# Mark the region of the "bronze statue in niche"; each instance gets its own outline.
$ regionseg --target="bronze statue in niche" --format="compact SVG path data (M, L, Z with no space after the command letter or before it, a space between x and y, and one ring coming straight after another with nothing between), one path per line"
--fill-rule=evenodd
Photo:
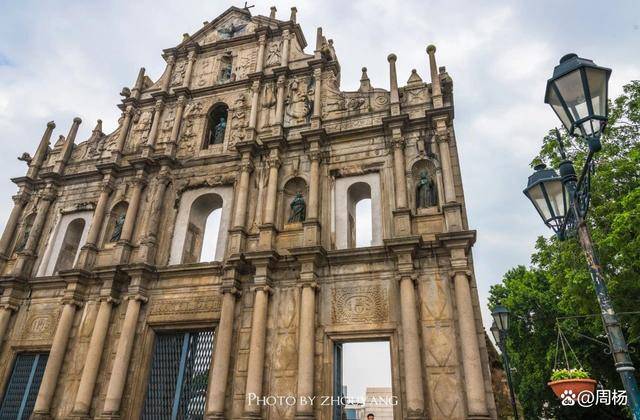
M112 235L110 239L110 242L115 242L119 241L121 236L125 220L126 214L123 212L116 218Z
M292 201L290 205L291 210L291 214L288 220L288 224L289 223L303 222L306 217L306 204L303 197L301 192L297 192L295 197Z
M422 171L420 174L420 179L417 184L416 189L416 208L425 208L435 206L437 205L437 195L434 182L428 175L426 171Z

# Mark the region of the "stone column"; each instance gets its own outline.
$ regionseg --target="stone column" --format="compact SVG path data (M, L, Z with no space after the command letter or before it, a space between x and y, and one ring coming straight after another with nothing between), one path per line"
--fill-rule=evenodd
M413 278L409 275L401 275L400 284L400 301L401 312L404 358L404 366L407 407L409 418L424 419L424 391L422 375L422 366L420 354L420 342L418 328L418 318L416 308L416 301Z
M18 307L14 305L8 304L4 304L0 305L0 345L4 339L5 334L7 331L10 320L13 312L17 311Z
M137 221L137 215L139 207L142 190L145 184L144 180L140 178L136 178L133 182L133 192L128 206L120 239L122 241L131 241L134 227Z
M434 108L438 108L443 106L443 101L441 89L441 85L437 66L435 58L436 47L433 45L429 45L426 50L429 56L430 67L430 71L432 82L432 100Z
M257 57L256 72L262 72L264 68L264 54L266 42L266 35L262 33L259 37Z
M309 193L307 215L307 219L310 220L318 219L319 211L318 207L319 197L319 169L321 156L319 152L313 152L308 155L311 161L310 168Z
M164 80L161 88L163 92L168 92L170 86L171 78L173 70L175 63L175 57L170 55L167 59L167 68L165 72L167 76Z
M111 175L105 175L98 200L87 236L86 243L82 248L76 264L77 267L85 269L91 268L93 264L95 255L97 248L98 237L102 227L109 197L112 190L111 179Z
M167 187L170 181L168 166L163 166L161 169L156 181L156 187L155 196L151 205L148 209L146 228L145 233L140 245L140 259L147 264L153 264L155 260L157 233L161 223L162 208L164 203L164 199Z
M233 327L236 299L238 292L234 287L223 291L223 299L219 324L216 333L216 337L215 350L213 354L211 373L210 377L214 378L210 386L207 401L207 419L224 419L224 408L226 388L228 380L232 344L233 340Z
M394 171L395 185L396 207L398 209L402 209L407 208L407 198L406 177L405 170L404 139L398 138L393 140L394 154Z
M321 102L322 79L322 72L321 68L314 69L315 90L314 95L314 99L313 118L320 119L321 115L322 101Z
M277 83L276 106L276 111L275 124L282 126L284 117L284 106L285 84L285 76L278 76Z
M106 337L109 327L109 323L112 311L112 306L116 302L112 297L107 297L102 299L94 326L88 350L72 412L77 415L87 415L90 409L95 386Z
M58 378L66 353L67 346L77 307L81 304L77 301L69 300L64 304L61 316L58 322L39 390L38 392L33 414L31 419L50 418L50 413L51 404L57 385Z
M277 196L278 170L281 163L277 155L270 156L268 161L269 169L269 176L267 190L267 197L265 213L265 224L274 224L275 220L275 215Z
M250 174L253 168L251 160L251 152L243 152L242 161L240 165L240 177L238 185L237 202L234 217L233 227L244 228L246 222L247 204L249 189Z
M282 34L283 44L281 62L281 66L283 67L287 67L289 62L290 37L290 34L288 29L284 29Z
M0 240L0 258L9 258L8 252L18 224L24 209L29 200L28 194L22 192L12 197L14 202L14 206L11 212L4 231Z
M445 122L443 121L437 121L438 128L437 141L439 149L443 179L445 194L444 194L446 203L456 202L456 196L451 161L448 138Z
M125 384L131 356L141 304L147 301L147 298L139 294L134 296L129 297L125 317L117 347L114 363L108 385L103 412L104 415L111 416L118 415L120 408Z
M184 109L187 101L185 96L183 94L178 98L176 107L174 124L171 133L170 139L167 145L166 144L165 154L173 157L176 152L178 142L178 138L181 126Z
M116 144L116 148L112 152L112 156L117 161L121 158L125 143L129 130L131 123L133 111L133 107L129 104L124 111L124 120L120 129L119 135Z
M188 88L190 83L193 70L193 66L196 60L196 51L192 50L193 51L189 51L187 61L187 67L186 69L182 87L187 88Z
M257 116L259 104L259 98L260 82L256 80L252 84L251 91L252 89L251 107L250 111L249 126L247 126L251 129L255 129L257 125Z
M316 284L310 282L302 285L301 301L300 306L299 335L298 364L297 392L298 398L298 403L296 409L296 419L314 419L313 410L314 406L310 404L301 404L302 398L314 395L314 374L315 340Z
M164 102L162 99L158 99L155 104L153 116L152 123L147 141L144 147L143 153L148 156L155 150L155 146L157 138L158 131L161 115L164 108Z
M271 289L267 286L258 286L255 290L255 295L253 311L250 344L250 348L247 377L244 412L246 417L257 417L260 413L261 406L254 402L250 403L248 396L253 393L258 396L262 396L262 387L264 368L265 347L266 341L266 326L268 306L268 295Z
M458 319L459 335L461 343L462 359L465 378L464 384L467 397L467 404L469 412L469 416L484 416L488 415L485 389L476 323L471 297L470 280L470 272L464 271L456 271L454 274L454 282L456 305Z

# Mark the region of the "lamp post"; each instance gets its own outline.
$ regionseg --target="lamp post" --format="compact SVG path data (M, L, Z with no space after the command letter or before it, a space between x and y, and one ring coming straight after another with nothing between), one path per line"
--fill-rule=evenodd
M497 344L501 352L508 383L511 403L513 411L514 417L517 420L519 419L511 374L511 369L506 347L506 337L508 332L509 322L509 311L503 306L500 305L495 307L492 312L492 316L494 320L493 324L490 330L494 338L495 343Z
M585 222L590 200L590 183L594 165L593 157L601 148L600 138L606 124L608 113L607 98L608 80L612 70L597 66L593 61L568 54L561 58L559 65L555 67L552 78L548 80L545 100L552 108L570 135L584 140L589 148L585 163L578 178L572 162L567 159L558 130L555 131L562 161L559 166L560 176L553 170L541 165L535 166L535 172L529 177L528 184L523 192L530 199L546 225L552 229L561 241L576 233L586 258L601 310L602 319L617 370L627 394L628 403L635 420L640 420L640 395L634 373L634 369L620 324L611 302L589 230Z

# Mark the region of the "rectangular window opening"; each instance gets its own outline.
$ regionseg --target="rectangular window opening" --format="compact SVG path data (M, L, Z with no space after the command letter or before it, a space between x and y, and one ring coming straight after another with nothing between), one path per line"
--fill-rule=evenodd
M31 416L44 372L48 357L48 353L19 353L16 357L0 408L0 419L9 419L26 420Z

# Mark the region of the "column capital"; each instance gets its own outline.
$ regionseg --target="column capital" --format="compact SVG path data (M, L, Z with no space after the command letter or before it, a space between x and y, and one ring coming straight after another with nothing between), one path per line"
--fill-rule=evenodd
M255 292L261 291L266 293L268 294L272 294L273 292L273 288L268 285L256 285L251 288L252 291Z
M276 82L278 88L279 87L284 87L285 83L285 76L283 75L279 75Z
M176 59L175 55L169 55L166 59L166 60L169 65L174 65L176 60Z
M459 269L453 268L449 273L449 277L453 279L456 275L461 274L465 275L469 281L472 277L472 273L471 270L467 269L457 268Z
M402 137L395 137L391 139L392 143L392 144L395 149L404 149L406 144L406 140Z
M141 302L143 304L147 303L149 298L140 293L135 293L137 294L132 294L126 297L126 300L132 300Z
M187 57L189 61L196 62L197 52L194 48L194 50L190 50Z
M0 303L0 309L2 309L10 311L15 312L19 309L19 305L18 304L14 304L7 302L3 302L5 303Z
M306 281L302 281L297 284L296 283L296 287L300 289L309 288L315 291L319 290L318 284L316 281L304 280Z
M307 153L309 160L313 162L314 161L321 162L323 157L323 152L319 150L314 150L316 151L311 151Z
M21 192L17 194L12 196L12 200L13 200L15 205L25 205L29 202L29 198L30 198L29 194L23 191L21 191Z
M252 161L247 159L248 160L243 159L240 163L240 172L248 172L250 173L255 169Z
M81 309L84 304L84 302L79 299L75 297L63 297L62 302L63 305L69 305L74 306L79 309L80 307Z
M160 99L157 99L154 105L154 112L159 112L163 109L165 104L163 99L162 98L158 98Z
M274 168L278 169L281 165L281 163L282 163L280 158L275 156L270 156L267 158L267 162L269 169Z
M220 292L222 295L229 294L236 298L242 295L242 291L233 285L234 286L227 286L224 285L220 288Z
M104 296L106 297L102 297L98 300L101 302L106 302L112 305L112 306L116 306L120 304L122 300L118 299L117 299L111 296Z
M180 106L184 106L186 104L187 100L186 95L183 94L179 96L177 100L177 105Z

